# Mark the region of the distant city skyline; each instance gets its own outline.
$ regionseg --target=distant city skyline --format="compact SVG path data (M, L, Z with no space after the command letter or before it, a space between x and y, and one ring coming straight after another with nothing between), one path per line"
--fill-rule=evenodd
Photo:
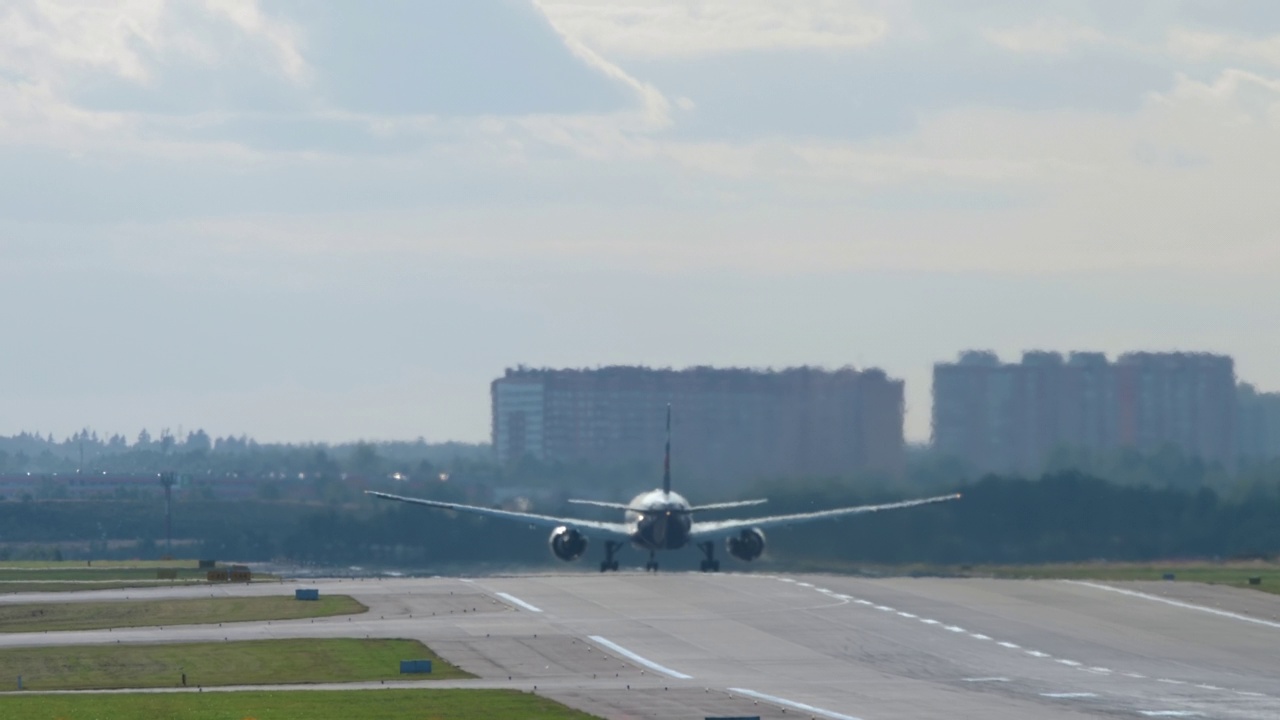
M86 427L131 438L167 427L285 442L412 439L487 441L490 380L509 366L875 367L905 381L907 439L929 438L931 367L976 347L1014 358L1024 351L1199 351L1233 356L1238 377L1265 391L1280 391L1280 243L1275 168L1280 159L1280 34L1280 4L1250 0L1011 2L760 0L473 0L468 3L106 0L11 0L0 12L0 301L9 311L0 369L0 435L32 430L64 438Z

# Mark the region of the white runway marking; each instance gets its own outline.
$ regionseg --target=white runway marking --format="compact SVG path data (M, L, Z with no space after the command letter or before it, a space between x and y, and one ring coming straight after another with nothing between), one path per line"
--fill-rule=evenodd
M1087 692L1064 692L1062 693L1041 693L1041 696L1049 698L1061 699L1090 698L1098 697L1097 693Z
M1163 710L1159 711L1151 710L1143 710L1138 713L1148 717L1204 717L1203 713L1192 711L1185 711Z
M588 638L596 643L648 668L673 678L687 680L693 677L666 667L645 658L607 639L597 635L593 635Z
M1193 604L1144 593L1086 581L1064 580L1065 582L1117 593L1129 596L1162 603L1176 607L1204 612L1231 619L1266 626L1280 630L1280 623L1213 608Z
M1134 591L1126 590L1088 581L1062 580L1066 582L1155 601L1183 608L1202 611L1229 618L1280 628L1280 622L1272 622L1237 614L1182 602ZM812 588L829 596L847 600L882 611L893 612L899 616L910 619L916 619L925 624L937 626L955 633L965 633L976 640L993 641L992 637L981 633L969 632L958 626L948 625L938 620L922 617L863 599L836 594L826 588L818 588L806 583L797 583L802 586ZM1073 660L1055 658L1048 653L1025 649L1018 644L1006 641L995 641L998 645L1009 649L1022 650L1028 655L1040 659L1048 659L1082 671L1105 675L1114 673L1135 679L1151 679L1139 673L1127 672L1119 673L1109 668L1085 665ZM1233 692L1238 695L1256 697L1270 697L1264 693L1232 690L1208 684L1198 684L1194 686L1205 690ZM1176 716L1180 717L1203 716L1199 712L1181 711L1139 711L1143 714L1155 716ZM1097 697L1092 693L1069 693L1049 694L1041 693L1046 697ZM964 678L963 682L1008 682L1007 678ZM1173 685L1189 685L1188 681L1163 678L1156 681ZM798 581L786 578L773 578L794 583Z
M507 593L501 592L495 592L495 595L511 603L531 612L542 613L541 609L526 602Z
M730 688L730 692L737 693L779 705L837 720L861 720L856 717L835 712L793 701L742 688Z

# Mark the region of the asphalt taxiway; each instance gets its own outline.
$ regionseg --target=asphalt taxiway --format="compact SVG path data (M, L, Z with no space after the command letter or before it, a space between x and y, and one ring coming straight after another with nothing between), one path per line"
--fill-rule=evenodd
M1185 583L1112 583L959 579L888 579L760 574L624 573L469 578L308 581L299 585L354 596L371 609L364 615L307 620L0 635L0 647L92 643L140 643L306 637L401 637L419 639L480 679L450 682L447 686L510 687L531 690L607 718L695 718L754 715L766 718L981 718L1180 717L1273 719L1280 716L1280 595ZM1 603L293 593L294 583L3 596Z

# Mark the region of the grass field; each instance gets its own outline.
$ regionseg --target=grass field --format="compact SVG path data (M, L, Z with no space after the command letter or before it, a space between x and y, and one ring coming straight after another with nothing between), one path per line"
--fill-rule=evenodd
M388 720L587 720L594 718L539 696L512 690L394 690L331 691L261 691L226 693L35 695L11 695L0 697L0 717L30 720L136 720L140 718L198 720Z
M295 619L364 613L368 608L349 596L325 595L317 601L298 601L290 596L193 598L189 599L115 601L0 605L0 633L34 632L196 624Z
M0 570L66 570L83 568L98 569L146 569L152 571L165 568L172 568L198 570L199 561L194 559L175 559L171 560L38 560L0 561Z
M6 678L2 690L17 691L16 678L21 674L25 690L89 690L123 688L179 687L185 672L189 686L253 685L369 681L400 678L399 660L422 659L433 660L433 672L428 676L414 676L435 679L467 678L472 676L440 659L426 646L415 640L333 638L200 643L16 648L0 649L0 678ZM0 717L18 717L1 711Z
M206 583L207 569L199 569L197 560L132 561L0 561L0 593L72 591L132 587L163 586ZM162 570L172 570L177 577L169 579L158 578L157 573ZM276 580L273 576L255 575L255 581Z
M879 576L987 577L1017 579L1081 579L1108 581L1163 580L1164 575L1172 573L1176 581L1185 581L1227 585L1280 594L1280 564L1268 561L1251 560L1218 562L1198 561L1168 561L1144 563L1107 562L1038 564L1034 565L939 565L921 564L889 566L838 564L796 563L792 570L798 572L832 572ZM1262 581L1257 585L1249 585L1249 579L1256 577Z
M1165 574L1173 574L1176 581L1187 581L1234 586L1280 594L1280 564L1260 561L1243 561L1218 563L1172 562L1150 563L1093 563L1014 566L976 566L962 572L970 575L1009 578L1047 578L1107 580L1162 580ZM1249 578L1261 578L1260 585L1249 585Z

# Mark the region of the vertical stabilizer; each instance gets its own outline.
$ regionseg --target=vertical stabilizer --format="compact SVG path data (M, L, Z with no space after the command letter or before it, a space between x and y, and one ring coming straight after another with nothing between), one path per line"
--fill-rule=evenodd
M671 447L671 406L669 402L667 405L666 428L666 440L664 461L663 482L663 490L664 494L669 494L671 490L670 457Z

